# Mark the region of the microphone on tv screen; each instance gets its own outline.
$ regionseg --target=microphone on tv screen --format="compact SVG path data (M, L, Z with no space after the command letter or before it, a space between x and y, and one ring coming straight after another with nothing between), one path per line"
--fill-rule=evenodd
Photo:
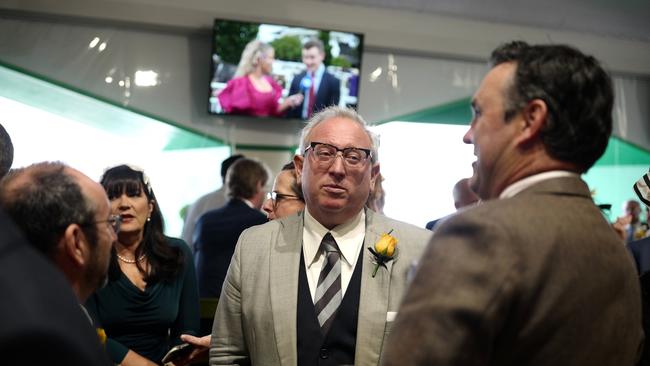
M306 74L302 79L300 84L300 88L301 92L305 95L307 95L309 90L311 87L313 81L312 80L311 76L308 74Z

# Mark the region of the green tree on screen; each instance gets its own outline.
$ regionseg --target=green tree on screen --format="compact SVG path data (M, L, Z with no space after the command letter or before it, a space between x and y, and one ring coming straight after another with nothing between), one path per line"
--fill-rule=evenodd
M238 64L242 53L246 45L257 37L259 25L256 25L245 22L228 21L224 20L217 20L214 25L214 47L215 53L220 56L223 62L233 64Z
M325 58L323 62L326 65L330 65L331 61L331 47L329 43L330 37L330 36L329 32L325 31L319 31L319 35L318 37L323 43L325 50Z
M275 58L280 60L301 62L301 51L302 47L300 39L298 36L284 36L271 42L270 45L274 48L275 52Z

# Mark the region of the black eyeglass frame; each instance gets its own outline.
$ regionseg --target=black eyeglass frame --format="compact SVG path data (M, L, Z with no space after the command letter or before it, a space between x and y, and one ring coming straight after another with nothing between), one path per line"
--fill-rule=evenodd
M271 199L273 203L274 209L277 204L278 201L283 199L288 200L303 200L303 198L296 195L284 194L274 191L272 191L267 193L267 199Z
M360 159L359 163L362 163L372 159L372 150L368 149L355 147L341 148L327 143L317 142L310 142L310 145L304 150L303 155L306 155L307 151L311 149L311 150L315 152L315 148L319 145L323 145L331 148L335 150L336 152L329 163L332 164L338 155L338 152L341 152L341 156L345 164L349 166L357 166L354 164L350 164L345 157L347 152L354 151L361 151L365 153L365 158ZM320 159L318 155L315 156Z
M82 224L79 225L82 226L88 226L103 223L109 223L109 224L116 234L118 234L123 220L121 215L111 215L108 219L95 221Z

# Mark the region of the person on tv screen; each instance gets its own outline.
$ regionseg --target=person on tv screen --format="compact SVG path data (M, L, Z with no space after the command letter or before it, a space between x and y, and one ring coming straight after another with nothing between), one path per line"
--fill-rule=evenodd
M288 117L307 119L317 112L326 107L339 104L340 94L340 80L333 75L327 72L323 63L325 56L325 50L323 42L314 38L309 40L303 45L302 52L302 60L306 67L306 70L294 77L289 92L290 96L300 92L304 96L303 100L297 107L291 108L287 114Z
M229 81L226 86L217 96L223 112L229 114L239 114L255 116L282 116L290 107L301 105L303 97L301 94L291 95L280 102L282 95L282 88L271 76L275 54L273 47L258 40L253 40L247 44L243 52L237 69L234 78Z

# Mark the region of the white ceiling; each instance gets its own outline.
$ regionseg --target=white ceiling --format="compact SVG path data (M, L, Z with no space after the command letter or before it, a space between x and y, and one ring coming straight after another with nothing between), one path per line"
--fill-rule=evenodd
M320 0L325 2L353 4L362 6L391 8L421 13L422 12L469 19L518 25L523 25L558 30L574 31L629 40L650 41L650 0L507 0L350 0Z

